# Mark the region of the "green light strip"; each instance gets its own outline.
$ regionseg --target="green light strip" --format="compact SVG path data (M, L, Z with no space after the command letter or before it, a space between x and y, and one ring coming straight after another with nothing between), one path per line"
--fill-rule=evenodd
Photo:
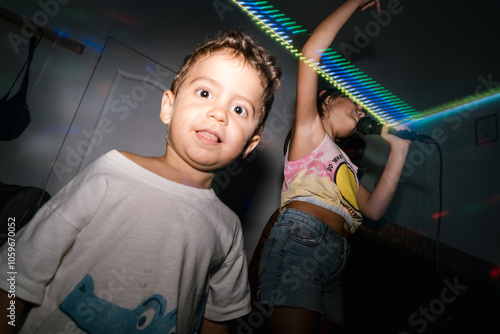
M419 113L395 95L358 69L339 54L331 49L319 50L322 54L322 64L313 62L302 55L291 43L289 33L294 35L307 32L295 21L281 13L266 1L241 1L233 0L241 9L251 16L253 21L267 34L295 56L316 70L321 77L348 96L356 103L362 106L366 111L380 122L393 125L419 119L463 105L496 94L500 94L500 87L462 98L425 110Z
M445 111L465 105L487 97L494 96L492 95L500 94L500 86L497 87L488 89L488 90L471 95L442 104L432 108L427 109L421 112L416 119L420 119Z
M350 63L340 55L330 49L322 50L323 54L324 64L316 63L306 59L291 43L291 39L286 34L285 28L288 32L295 34L304 33L307 31L289 18L283 18L284 14L281 14L266 2L247 2L232 0L242 9L250 15L260 28L288 50L295 56L315 69L321 77L348 96L356 103L360 105L380 122L385 123L388 119L393 125L395 122L394 114L382 110L381 105L390 111L394 110L399 114L404 113L406 119L414 110L372 79L368 78L365 74ZM273 16L278 17L273 24L271 18L268 14L272 12ZM359 91L366 93L369 98L364 98ZM281 28L276 28L270 26L277 26L276 22L280 22ZM335 73L336 80L330 75Z

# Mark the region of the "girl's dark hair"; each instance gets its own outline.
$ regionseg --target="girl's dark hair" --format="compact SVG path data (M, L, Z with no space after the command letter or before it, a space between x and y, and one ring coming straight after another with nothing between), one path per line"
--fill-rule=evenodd
M329 88L318 93L317 102L317 110L320 117L322 120L325 116L325 106L327 105L327 101L329 101L329 98L334 99L341 97L345 97L346 95L338 89L336 88Z

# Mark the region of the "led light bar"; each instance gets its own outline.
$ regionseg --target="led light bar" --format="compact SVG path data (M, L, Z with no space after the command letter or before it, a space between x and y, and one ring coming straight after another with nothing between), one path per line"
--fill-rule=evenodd
M381 123L387 123L391 125L402 123L411 119L417 112L410 106L358 69L337 52L329 49L317 51L322 54L321 63L315 63L303 56L292 44L292 36L300 34L308 34L306 30L296 22L281 13L266 1L242 1L232 0L243 10L250 15L257 25L294 55L316 70L320 76L333 86L340 90L363 108Z

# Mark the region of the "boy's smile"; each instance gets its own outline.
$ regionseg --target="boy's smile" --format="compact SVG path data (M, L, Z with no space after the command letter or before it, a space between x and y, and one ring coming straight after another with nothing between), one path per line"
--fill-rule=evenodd
M160 116L165 123L170 125L169 133L167 137L167 155L172 154L178 157L185 163L196 170L204 172L213 172L234 160L242 154L246 155L257 145L260 139L260 135L255 134L262 111L262 98L264 90L261 79L256 70L250 65L245 62L241 56L235 55L230 51L223 50L214 53L198 61L186 77L175 96L171 91L165 92L162 104L162 111Z
M198 131L197 134L199 137L201 141L209 143L219 143L221 142L218 134L209 130L201 130L203 131Z

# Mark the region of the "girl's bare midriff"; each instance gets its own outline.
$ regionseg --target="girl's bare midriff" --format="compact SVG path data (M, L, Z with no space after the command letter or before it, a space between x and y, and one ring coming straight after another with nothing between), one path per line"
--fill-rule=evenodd
M346 239L350 236L350 232L348 224L343 217L327 209L311 203L299 201L290 201L286 206L286 208L291 208L299 210L310 214L324 223L334 230L338 234Z

